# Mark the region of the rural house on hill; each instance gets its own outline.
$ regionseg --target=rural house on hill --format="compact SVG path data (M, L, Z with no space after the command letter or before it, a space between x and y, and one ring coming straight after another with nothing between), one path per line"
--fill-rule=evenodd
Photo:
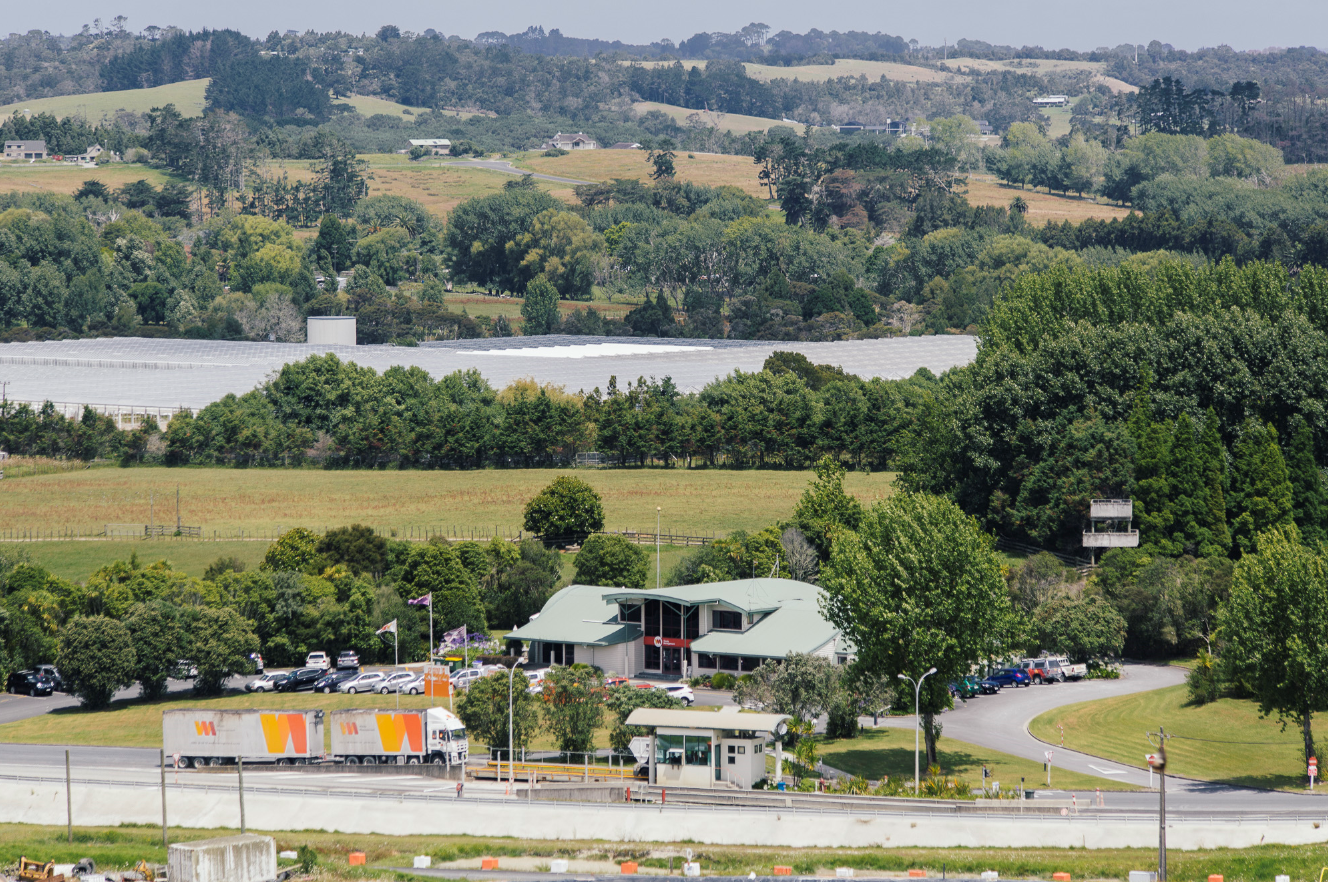
M542 149L559 149L571 151L575 150L600 149L600 144L589 136L583 133L568 134L558 133L542 145Z

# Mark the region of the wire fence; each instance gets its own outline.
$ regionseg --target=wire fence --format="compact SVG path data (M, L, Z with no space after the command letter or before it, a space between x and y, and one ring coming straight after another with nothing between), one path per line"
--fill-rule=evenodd
M255 541L272 542L297 525L277 525L273 527L208 529L199 525L124 523L106 523L95 527L75 526L46 527L0 526L0 542L79 541L102 541L138 539L208 541ZM376 526L372 528L375 535L390 539L418 542L441 540L488 542L495 538L512 542L520 542L527 539L540 539L551 546L577 550L586 535L541 537L519 528L496 525L439 525ZM629 530L601 531L598 535L619 535L638 545L655 545L678 547L694 547L710 544L718 538L717 534L697 535ZM333 526L307 528L317 535L326 535Z

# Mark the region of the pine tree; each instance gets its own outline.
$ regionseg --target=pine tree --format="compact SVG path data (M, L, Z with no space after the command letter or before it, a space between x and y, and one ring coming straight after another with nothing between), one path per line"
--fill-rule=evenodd
M1170 517L1169 504L1171 493L1166 473L1171 445L1171 433L1168 425L1156 421L1150 394L1151 376L1145 369L1139 388L1136 392L1129 428L1138 450L1135 462L1136 493L1134 499L1135 515L1139 519L1141 546L1163 553L1179 553L1172 546L1170 535Z
M1301 422L1293 437L1287 453L1287 466L1292 487L1294 519L1306 544L1312 545L1325 539L1324 521L1327 505L1322 476L1315 459L1312 433L1306 423Z
M1192 555L1198 554L1207 522L1206 496L1202 461L1189 415L1183 412L1175 421L1166 468L1170 494L1167 507L1167 518L1170 522L1171 544L1175 550Z
M1204 522L1205 532L1200 541L1200 555L1205 557L1224 556L1230 552L1231 537L1227 522L1226 498L1227 467L1225 450L1220 435L1217 416L1214 409L1210 407L1206 415L1199 444L1205 489L1205 500L1206 514Z
M1292 523L1292 487L1286 464L1277 441L1276 430L1251 419L1242 428L1242 433L1234 448L1231 481L1231 491L1227 501L1234 549L1239 554L1255 552L1257 535L1271 527Z

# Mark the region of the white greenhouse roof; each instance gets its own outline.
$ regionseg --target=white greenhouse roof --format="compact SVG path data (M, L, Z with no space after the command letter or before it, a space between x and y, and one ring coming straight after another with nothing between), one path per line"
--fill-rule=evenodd
M392 366L418 366L436 379L455 371L474 368L499 389L522 377L564 386L568 391L606 389L610 376L616 376L620 387L640 377L671 378L680 390L691 393L737 369L756 373L773 351L798 351L814 363L836 365L861 377L904 378L925 367L936 373L971 362L977 353L975 337L952 335L822 343L598 337L550 335L425 343L418 347L360 346L131 338L116 338L0 344L0 379L8 380L7 397L14 401L199 409L229 393L242 394L253 389L285 364L328 352L380 372Z

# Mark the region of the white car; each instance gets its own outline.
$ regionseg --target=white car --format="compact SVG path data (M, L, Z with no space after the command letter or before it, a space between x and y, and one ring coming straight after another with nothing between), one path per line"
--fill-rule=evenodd
M528 682L528 693L535 695L542 693L544 689L547 669L524 672Z
M460 689L466 689L476 680L486 676L489 672L479 668L466 668L455 672L450 675L450 680L453 687Z
M654 687L682 701L684 705L690 707L695 703L695 696L691 687L683 682L678 684L667 684Z
M423 694L425 689L425 674L413 674L409 680L402 681L395 686L395 691L405 694L412 695L416 695Z
M338 685L337 690L344 693L353 694L360 692L374 692L387 676L381 672L366 672L354 676Z
M312 652L307 655L304 667L317 668L326 671L330 669L331 665L331 661L326 652Z
M420 676L415 673L408 671L400 671L385 676L379 683L376 688L379 693L385 695L392 692L396 692L401 685Z
M245 691L255 693L275 692L278 683L286 679L287 673L283 672L271 671L263 674L245 685Z

